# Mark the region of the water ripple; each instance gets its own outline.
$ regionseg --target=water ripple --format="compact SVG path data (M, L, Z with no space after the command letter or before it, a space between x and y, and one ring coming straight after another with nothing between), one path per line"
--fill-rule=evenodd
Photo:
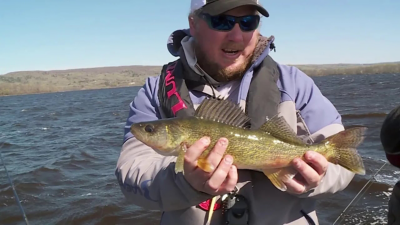
M114 170L122 142L123 130L130 102L140 87L123 88L18 96L0 97L3 112L0 121L0 145L6 164L29 220L34 224L158 224L161 214L157 211L144 210L125 201L114 176ZM344 76L312 77L327 98L331 100L341 114L343 122L346 126L355 125L364 125L368 127L366 140L360 147L360 152L364 158L367 171L367 176L356 176L349 186L343 191L318 203L318 212L321 224L331 224L382 164L385 159L380 145L379 132L382 121L388 112L400 103L400 99L394 96L400 96L400 79L393 79L393 75L350 75ZM400 179L400 173L396 174L394 167L386 166L360 201L344 215L345 224L381 224L385 222L388 198L386 194L396 180ZM0 224L24 224L11 188L4 172L0 169Z

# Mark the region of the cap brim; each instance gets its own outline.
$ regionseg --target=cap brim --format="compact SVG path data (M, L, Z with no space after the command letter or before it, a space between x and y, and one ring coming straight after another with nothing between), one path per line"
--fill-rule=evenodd
M253 6L264 16L269 18L269 14L266 9L257 3L252 1L236 0L225 0L223 1L217 1L207 4L204 6L202 11L209 14L213 16L218 15L219 15L225 12L241 6Z

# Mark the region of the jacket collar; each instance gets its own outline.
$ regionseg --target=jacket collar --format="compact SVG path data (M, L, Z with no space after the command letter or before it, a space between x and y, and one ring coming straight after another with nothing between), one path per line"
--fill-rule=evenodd
M175 30L170 36L168 40L167 47L172 56L180 57L186 72L185 75L185 79L192 83L205 84L209 84L213 86L223 85L224 83L219 82L215 80L209 75L198 65L197 60L193 46L194 38L190 34L189 29ZM258 66L264 59L268 54L270 50L275 48L273 43L274 39L274 35L268 38L261 35L256 46L251 69Z

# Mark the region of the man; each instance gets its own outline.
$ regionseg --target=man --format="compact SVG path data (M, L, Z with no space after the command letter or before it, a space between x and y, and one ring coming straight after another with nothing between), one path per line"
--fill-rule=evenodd
M385 119L381 129L380 137L385 153L386 157L391 164L396 167L400 169L400 106L398 106L389 113ZM400 225L400 181L395 184L393 189L391 197L389 201L388 221L388 225Z
M178 60L165 65L159 77L149 77L130 105L130 112L125 129L124 144L117 164L116 175L125 196L135 204L147 209L155 209L163 211L161 225L189 224L194 225L205 224L210 206L210 200L215 196L241 196L245 200L234 205L235 209L224 212L221 205L221 197L217 200L211 224L319 224L315 211L316 199L325 197L342 190L349 184L354 174L339 166L328 163L324 157L314 152L306 152L304 161L300 159L293 160L293 165L298 171L296 177L285 183L288 191L281 191L274 187L267 177L259 172L248 170L238 170L232 163L232 156L221 157L230 141L222 137L211 152L208 159L216 168L208 174L197 167L196 160L209 143L209 138L205 137L195 143L187 149L184 165L184 173L175 174L174 169L176 158L162 156L133 137L129 130L132 123L172 117L190 116L205 97L216 97L225 98L239 104L251 119L251 129L257 129L269 118L277 114L283 116L300 138L309 143L318 142L344 129L340 116L335 108L322 94L311 78L296 68L275 63L269 55L270 50L274 48L273 37L267 38L261 35L258 29L261 15L268 17L268 11L255 0L191 0L191 12L188 18L190 29L174 31L168 42L168 48L172 55L179 56Z

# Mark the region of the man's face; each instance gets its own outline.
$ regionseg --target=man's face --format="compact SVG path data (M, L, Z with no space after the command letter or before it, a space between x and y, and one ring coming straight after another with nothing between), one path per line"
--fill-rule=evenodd
M242 31L239 26L239 24L235 24L234 28L228 32L214 30L209 27L206 21L197 17L195 20L190 20L190 30L191 34L195 39L195 51L198 62L202 69L215 79L222 82L236 79L243 76L243 74L250 64L255 47L257 43L259 34L258 30L247 32ZM252 7L242 6L226 12L225 15L240 16L253 15L258 12Z

